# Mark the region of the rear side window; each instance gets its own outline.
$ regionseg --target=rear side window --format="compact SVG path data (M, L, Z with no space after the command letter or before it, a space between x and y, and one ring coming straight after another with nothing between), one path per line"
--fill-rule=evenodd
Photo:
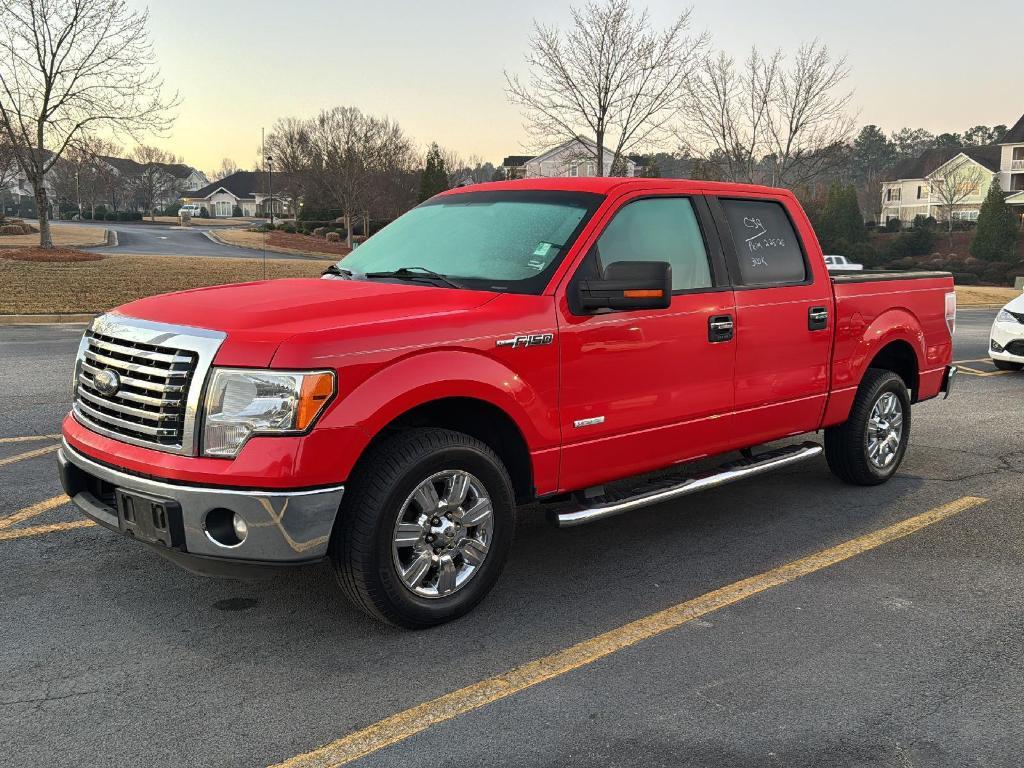
M800 244L790 220L783 206L779 202L758 200L724 200L720 201L724 209L735 244L742 285L765 286L804 282L807 276L806 265Z
M602 270L610 264L622 261L658 261L671 263L673 291L698 290L712 287L712 281L708 257L701 231L691 201L686 198L643 198L629 203L617 212L600 237L592 253L598 261L597 266Z

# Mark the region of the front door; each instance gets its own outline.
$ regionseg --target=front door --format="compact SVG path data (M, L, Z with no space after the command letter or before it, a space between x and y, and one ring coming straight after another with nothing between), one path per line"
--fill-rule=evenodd
M728 328L734 313L734 303L715 229L706 203L702 197L661 196L641 192L625 198L617 207L558 296L559 346L561 369L560 417L563 443L560 486L567 491L593 486L617 477L644 472L721 450L730 438L729 416L733 403L734 346ZM658 310L584 312L573 305L577 281L600 274L607 265L621 261L663 261L672 265L673 295L670 308Z

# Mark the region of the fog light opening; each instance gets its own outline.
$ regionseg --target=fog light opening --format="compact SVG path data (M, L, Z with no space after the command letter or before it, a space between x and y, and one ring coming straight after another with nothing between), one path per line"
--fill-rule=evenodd
M239 543L244 542L248 532L248 528L247 524L240 514L236 512L233 516L233 528L235 535L239 541Z
M248 526L240 514L224 508L215 508L206 514L204 525L205 531L209 540L220 547L231 548L237 547L243 543L248 533Z

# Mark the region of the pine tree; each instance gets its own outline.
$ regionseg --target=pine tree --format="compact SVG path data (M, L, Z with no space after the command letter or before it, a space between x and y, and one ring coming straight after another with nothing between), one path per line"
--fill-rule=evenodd
M421 175L419 198L420 203L449 188L448 181L448 174L443 156L436 142L432 143L427 153L424 170Z
M970 246L970 252L974 257L989 261L1011 261L1014 257L1019 231L1014 215L1006 203L997 175L993 180L987 195L981 207L974 236Z

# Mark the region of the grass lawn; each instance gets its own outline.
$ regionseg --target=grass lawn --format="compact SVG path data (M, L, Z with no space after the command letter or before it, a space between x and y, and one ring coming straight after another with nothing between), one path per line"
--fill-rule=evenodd
M238 229L233 229L213 233L214 238L225 244L260 250L264 248L269 251L300 254L309 254L339 257L349 252L344 243L329 243L324 239L306 235L285 233L276 231L264 233Z
M101 312L134 299L161 293L191 288L263 279L262 260L246 259L133 255L111 255L99 261L60 263L46 263L6 260L0 255L0 282L4 289L0 295L0 314L71 313ZM325 261L267 259L267 277L271 279L291 277L317 277L324 269Z
M88 247L104 245L106 241L106 230L98 227L75 224L51 222L51 233L54 245L68 247ZM39 233L21 235L0 235L0 249L39 246Z
M1021 295L1021 291L1014 288L1006 287L962 286L956 286L957 302L959 307L997 305L1001 306L1014 298Z

